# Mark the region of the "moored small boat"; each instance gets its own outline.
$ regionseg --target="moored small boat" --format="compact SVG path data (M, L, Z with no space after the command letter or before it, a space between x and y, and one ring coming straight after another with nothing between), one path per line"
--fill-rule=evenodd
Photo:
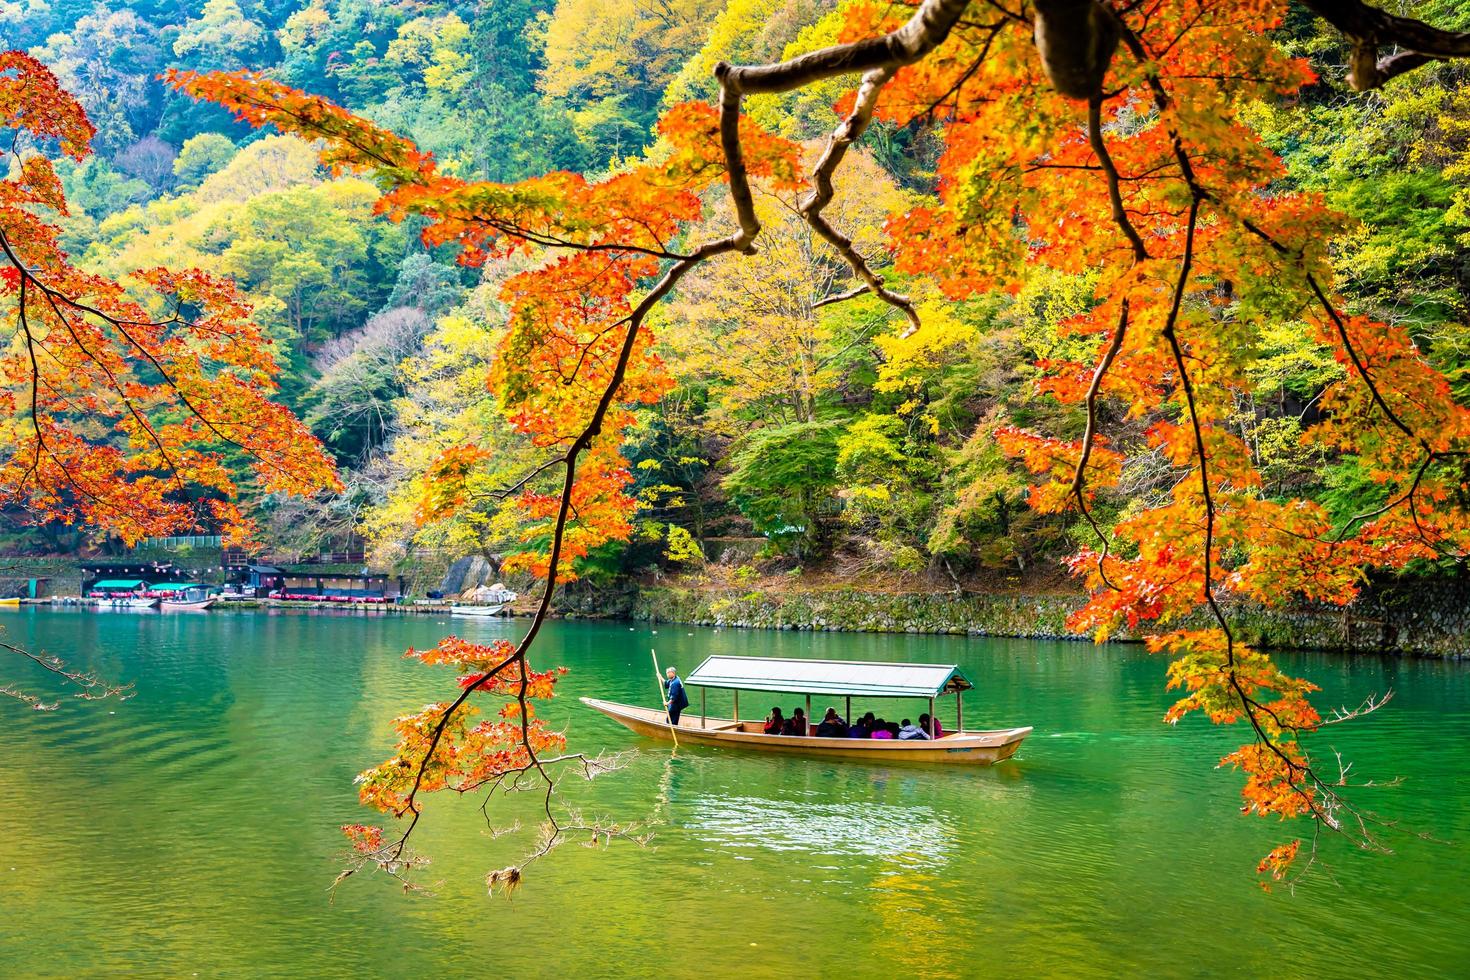
M207 586L195 583L179 583L166 585L155 586L153 591L157 594L160 601L160 608L167 611L188 611L208 609L215 601Z
M97 604L99 608L127 609L143 609L156 607L160 601L157 597L129 596L112 596L98 599Z
M159 600L156 596L149 595L150 586L147 581L136 579L119 580L110 579L93 582L88 589L88 598L95 600L96 609L137 609L157 607Z
M881 762L992 764L1011 758L1032 729L1028 726L989 730L964 730L961 693L972 686L956 665L906 664L712 656L691 673L684 684L701 689L700 711L686 710L677 726L671 726L665 711L586 697L579 700L639 735L682 743ZM956 696L957 731L929 739L882 739L764 734L762 721L739 718L739 690L807 694L807 717L811 717L811 695L845 698L847 720L851 720L851 697L926 699L933 718L935 699L948 693ZM703 690L712 687L736 691L734 718L708 717L704 710L707 699Z
M178 611L203 610L210 608L216 600L211 597L191 600L187 599L160 599L160 607L165 610Z
M18 597L11 597L9 598L0 598L0 608L18 608L21 604L21 599Z
M489 617L497 615L505 608L506 603L478 605L469 605L459 604L451 605L449 610L452 615L475 617Z

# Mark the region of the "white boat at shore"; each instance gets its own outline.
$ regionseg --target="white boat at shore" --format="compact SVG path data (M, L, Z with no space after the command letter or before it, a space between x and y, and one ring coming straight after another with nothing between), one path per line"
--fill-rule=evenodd
M518 594L498 582L491 586L483 587L464 593L458 602L451 602L449 610L452 615L472 617L488 617L495 616L518 598Z
M159 605L160 600L156 598L137 596L122 597L104 597L97 600L98 608L125 609L140 609L153 608Z
M192 600L184 600L166 599L160 600L160 606L163 610L176 611L204 610L210 608L216 600L211 597Z
M167 611L187 611L208 609L216 600L210 593L209 587L199 583L172 583L153 587L154 591L160 593L160 607Z
M449 610L452 615L483 618L499 615L508 603L497 603L499 604L476 605L467 605L459 604L451 605Z

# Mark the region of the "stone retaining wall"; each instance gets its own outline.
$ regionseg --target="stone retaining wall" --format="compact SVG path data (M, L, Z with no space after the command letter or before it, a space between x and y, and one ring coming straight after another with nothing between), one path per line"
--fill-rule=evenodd
M670 586L644 587L633 601L631 613L636 619L732 627L985 635L1034 638L1079 639L1065 629L1065 618L1084 601L1079 595L958 595L950 593L875 593L852 590L817 592L768 592L757 589L712 591ZM1241 640L1262 647L1399 653L1448 658L1470 657L1470 590L1464 582L1440 580L1376 589L1348 608L1306 605L1275 609L1241 603L1226 610ZM1127 641L1136 637L1118 633L1114 638Z

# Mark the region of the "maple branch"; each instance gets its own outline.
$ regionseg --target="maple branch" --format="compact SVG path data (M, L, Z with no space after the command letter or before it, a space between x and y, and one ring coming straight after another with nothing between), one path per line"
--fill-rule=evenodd
M649 311L695 266L713 256L738 249L745 237L742 230L697 249L693 255L673 265L628 316L621 321L626 331L613 372L585 426L558 460L565 468L548 554L547 583L526 631L512 654L466 687L442 713L429 738L428 745L417 764L414 781L398 814L413 813L410 822L392 849L394 860L401 856L421 814L416 797L428 767L455 711L474 693L507 668L518 664L520 675L517 698L521 706L521 739L534 766L541 766L530 743L529 714L524 710L528 672L526 655L548 617L558 581L564 537L570 519L578 460L597 436L623 382L641 326Z
M1425 475L1436 456L1432 453L1425 456L1418 467L1408 489L1378 508L1352 515L1347 519L1332 544L1340 544L1345 540L1348 533L1358 524L1387 513L1408 501L1417 528L1418 526L1417 510L1413 501ZM1424 537L1422 528L1419 528L1421 537Z
M1084 489L1086 468L1091 456L1097 429L1097 398L1104 378L1122 347L1126 334L1129 312L1129 302L1126 296L1121 302L1118 322L1111 341L1096 367L1085 399L1086 425L1081 451L1069 491L1076 500L1080 511L1104 548L1095 563L1100 577L1109 588L1118 591L1117 586L1106 576L1105 563L1110 551L1111 540L1097 522L1087 505ZM1088 137L1090 145L1105 175L1113 220L1132 247L1134 264L1147 260L1149 255L1140 235L1128 216L1122 199L1119 173L1103 138L1101 122L1102 94L1096 94L1088 100Z
M1117 587L1107 576L1105 564L1110 552L1111 537L1103 531L1088 507L1084 490L1086 471L1096 437L1097 419L1096 404L1102 381L1123 346L1128 324L1129 301L1126 296L1121 302L1118 321L1111 340L1095 369L1085 400L1086 414L1086 427L1082 442L1082 448L1074 473L1069 493L1076 499L1080 511L1102 544L1102 551L1098 556L1096 566L1102 581L1111 589L1118 591Z
M837 304L851 300L870 292L870 288L864 284L837 294L830 295L811 303L813 309L817 309L825 306Z
M889 290L856 249L851 239L834 228L822 213L834 198L833 176L852 144L859 139L870 124L880 90L893 77L894 67L884 66L867 72L861 82L853 109L830 135L825 149L811 175L814 188L799 205L798 211L807 224L834 248L873 294L902 312L909 321L911 330L917 330L922 325L909 297Z
M925 0L906 23L888 34L830 47L772 64L734 66L721 60L713 70L720 89L719 99L721 143L725 155L730 197L736 211L741 237L735 250L748 253L760 229L743 157L738 127L743 96L750 94L775 94L800 88L817 81L844 74L888 71L914 63L927 55L946 39L968 5L968 0ZM828 154L835 152L835 137L828 145Z
M213 420L193 401L158 357L127 330L127 326L157 326L143 321L131 321L69 296L50 286L20 260L4 231L0 228L0 251L17 271L22 283L28 282L42 294L62 325L87 357L108 375L109 382L133 415L138 418L133 403L109 368L82 343L69 319L62 312L60 305L92 316L113 327L141 357L155 369L166 385L194 417L223 442L238 449L247 456L283 474L288 471L278 459L267 456L227 434L218 426L238 424ZM175 318L172 322L188 322Z
M793 90L827 78L886 67L903 67L922 59L946 39L967 8L969 0L924 0L905 24L885 35L833 46L776 63L736 67L722 61L715 66L715 75L723 87L738 97L750 94L774 94Z
M55 355L36 339L29 323L26 300L27 286L45 289L20 262L0 229L0 248L19 272L17 316L19 327L23 336L31 368L30 403L31 428L35 437L35 447L25 471L24 481L39 480L42 452L50 459L74 491L105 511L112 509L92 491L78 482L72 471L47 441L41 423L38 398L40 385L44 383L48 390L53 390L52 385L43 377L35 351L38 346L55 360Z
M1353 48L1348 77L1349 83L1355 91L1366 91L1379 87L1391 78L1433 61L1470 57L1470 33L1443 30L1414 19L1391 14L1362 0L1299 0L1311 11L1344 34ZM1377 54L1381 45L1391 45L1404 49L1380 59Z
M549 470L564 463L564 455L557 455L546 460L536 466L528 473L514 483L500 489L472 495L472 499L505 499L523 489L537 477Z
M1135 263L1148 260L1149 255L1142 239L1126 212L1121 194L1119 173L1103 138L1101 123L1102 95L1096 95L1088 100L1088 135L1089 143L1106 176L1110 203L1113 219L1128 240L1133 250Z
M1269 709L1259 704L1245 689L1237 669L1234 634L1214 592L1213 552L1217 511L1208 468L1209 457L1203 434L1194 387L1185 362L1185 355L1177 335L1177 325L1192 261L1201 196L1192 195L1184 249L1167 319L1161 333L1168 343L1178 372L1181 391L1184 395L1198 463L1201 498L1205 509L1202 586L1204 599L1226 642L1224 669L1231 688L1240 701L1258 742L1264 745L1287 766L1289 772L1300 772L1316 781L1311 768L1296 762L1267 732L1256 712L1260 710L1272 716L1280 728L1291 729L1295 727L1282 724ZM1319 804L1295 779L1288 779L1288 786L1300 796L1314 814L1320 814Z
M1313 274L1308 272L1306 278L1312 290L1331 320L1340 340L1354 367L1368 389L1372 400L1397 429L1420 446L1425 454L1407 491L1375 511L1353 516L1345 525L1336 542L1340 543L1349 529L1360 521L1386 513L1401 504L1407 503L1410 516L1420 540L1442 554L1450 553L1431 538L1420 520L1415 497L1430 466L1438 460L1465 455L1463 450L1436 450L1429 443L1426 437L1417 433L1389 406L1380 389L1359 354L1347 330L1345 322Z
M1361 824L1360 843L1374 842L1364 823L1365 817L1320 780L1310 762L1298 763L1267 732L1258 713L1270 716L1280 730L1298 731L1296 726L1284 724L1269 707L1260 704L1246 691L1237 670L1234 635L1213 591L1213 550L1216 510L1207 470L1207 454L1193 388L1176 328L1192 258L1200 204L1217 199L1199 180L1179 130L1170 123L1167 128L1180 174L1191 194L1184 255L1163 334L1168 341L1185 398L1200 470L1201 491L1206 513L1203 564L1203 596L1226 641L1225 672L1234 695L1238 699L1259 745L1263 745L1288 769L1287 787L1298 796L1317 822L1340 832L1342 823L1334 817L1333 809L1344 808ZM1166 115L1173 101L1157 70L1154 56L1121 18L1117 21L1122 42L1142 68L1159 112ZM1262 230L1247 225L1283 253L1287 250ZM1326 803L1318 801L1301 783L1306 782L1323 793Z
M38 666L62 679L66 684L74 688L73 696L82 700L102 700L113 697L123 701L132 697L133 684L114 684L103 679L94 671L83 671L71 669L61 659L51 656L43 656L1 640L0 648L31 661ZM37 696L26 693L11 685L0 687L0 695L13 698L41 711L51 711L59 708L59 702L45 703Z

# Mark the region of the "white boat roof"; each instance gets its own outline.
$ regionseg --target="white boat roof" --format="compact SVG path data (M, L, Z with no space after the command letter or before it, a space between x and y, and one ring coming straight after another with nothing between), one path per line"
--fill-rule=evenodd
M690 685L716 688L877 697L935 697L945 693L971 689L972 685L956 665L868 662L725 656L715 655L707 658L684 681Z

